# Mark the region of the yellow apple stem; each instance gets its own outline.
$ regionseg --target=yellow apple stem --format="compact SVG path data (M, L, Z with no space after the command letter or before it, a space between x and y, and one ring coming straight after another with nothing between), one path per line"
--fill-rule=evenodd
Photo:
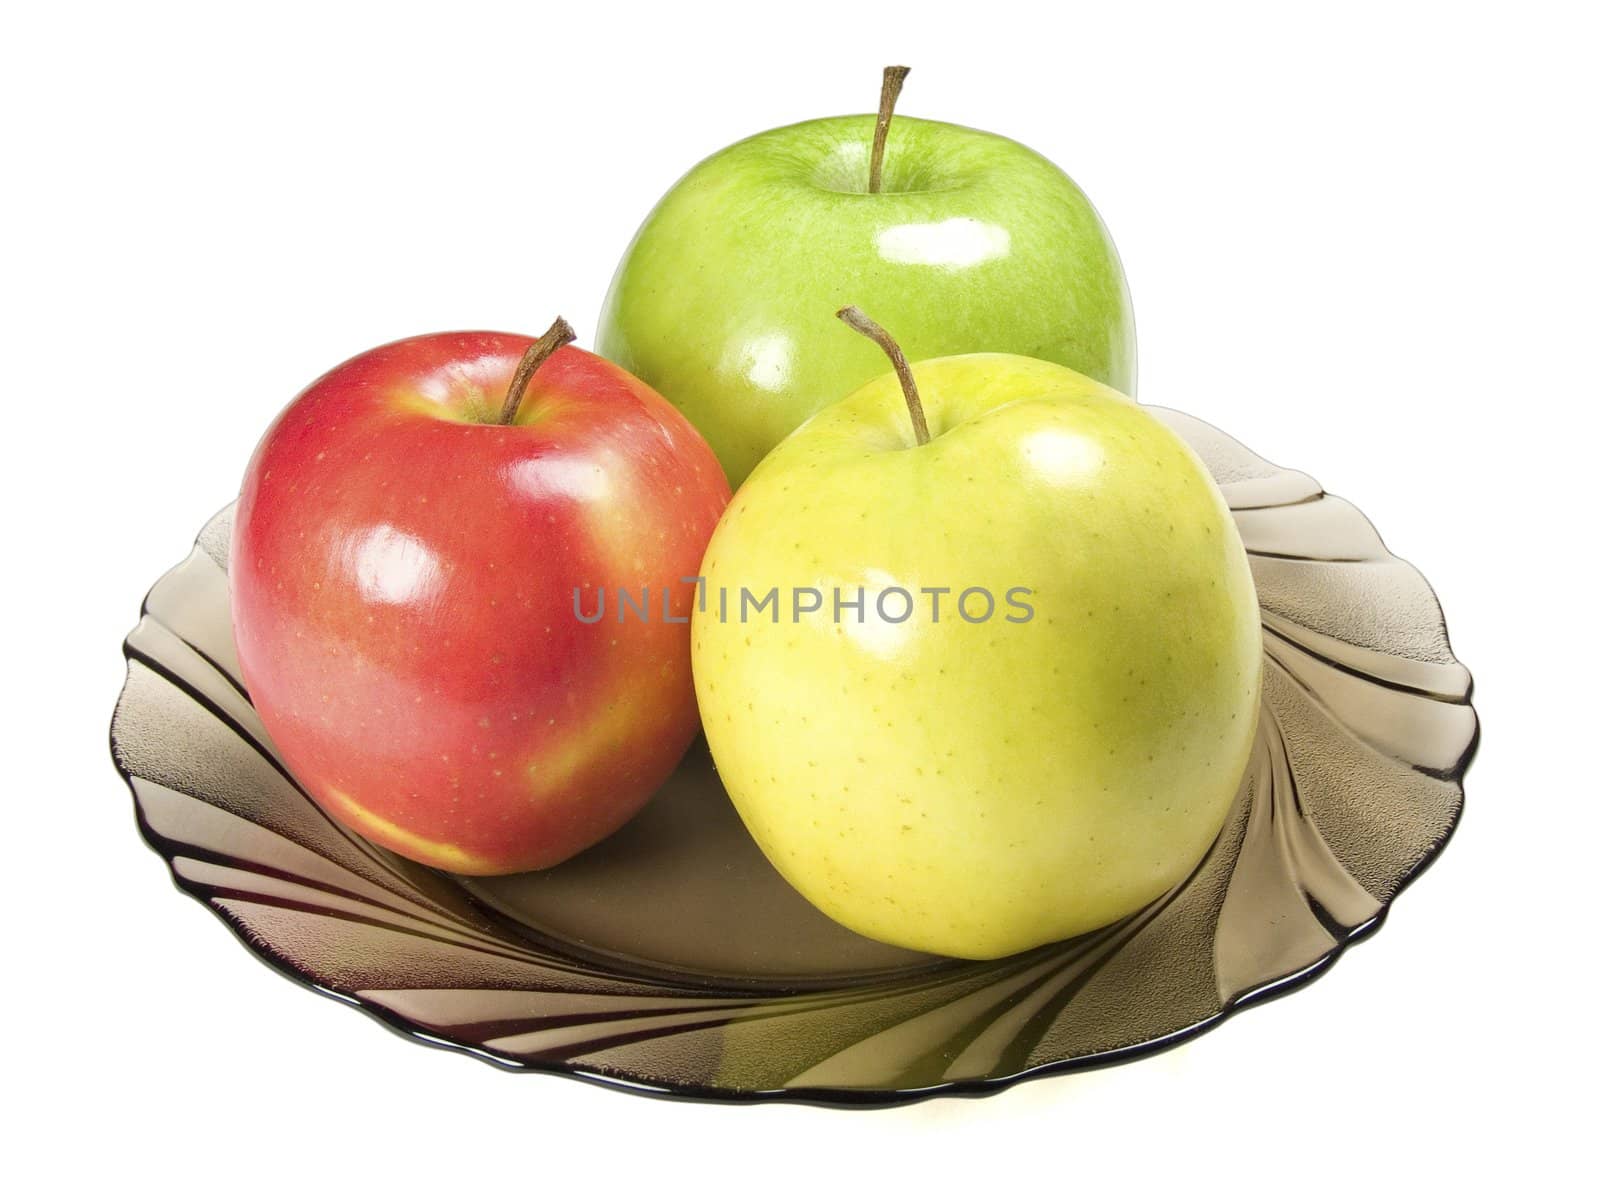
M559 348L575 340L576 334L564 318L558 316L549 329L528 347L520 359L507 390L499 421L503 425L512 425L515 421L526 391L534 375L542 364Z
M877 119L871 151L868 190L874 195L881 192L883 162L888 132L896 103L905 79L910 70L908 66L889 66L884 68Z
M926 445L931 439L915 380L905 356L896 341L879 325L854 305L840 309L836 315L853 329L874 341L888 356L900 382L918 445Z

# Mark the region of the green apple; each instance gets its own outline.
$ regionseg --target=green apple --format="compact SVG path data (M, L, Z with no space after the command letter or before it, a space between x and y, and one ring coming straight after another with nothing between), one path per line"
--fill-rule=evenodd
M917 951L992 959L1099 927L1135 911L1186 878L1217 835L1248 762L1257 717L1262 649L1256 594L1240 538L1209 472L1176 434L1124 396L1072 370L1023 356L981 353L922 362L912 368L930 438L921 445L895 375L880 378L814 417L762 461L724 515L706 550L703 603L692 619L692 666L705 732L724 784L755 840L791 884L832 918L863 935Z
M600 318L597 350L666 395L707 438L735 488L766 453L809 416L881 373L882 357L831 319L844 303L858 303L891 327L912 359L979 351L1009 351L1065 364L1132 396L1135 384L1134 324L1126 280L1108 232L1079 187L1046 158L1005 137L937 122L897 117L889 128L879 193L868 191L874 116L852 116L811 121L758 134L705 159L670 190L646 219L618 266Z

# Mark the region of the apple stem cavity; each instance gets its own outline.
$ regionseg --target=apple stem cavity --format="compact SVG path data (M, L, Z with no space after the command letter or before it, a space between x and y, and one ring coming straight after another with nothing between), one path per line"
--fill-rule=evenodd
M911 69L906 66L886 66L883 72L879 106L870 157L868 190L872 195L881 192L883 162L889 128L896 103L905 79Z
M507 390L499 421L501 425L514 425L527 389L533 377L543 363L558 349L576 339L574 329L559 315L550 328L527 348L519 361Z
M875 342L889 358L899 380L918 445L927 445L931 438L915 380L905 356L900 347L890 334L857 307L847 306L837 312L837 316L853 329Z

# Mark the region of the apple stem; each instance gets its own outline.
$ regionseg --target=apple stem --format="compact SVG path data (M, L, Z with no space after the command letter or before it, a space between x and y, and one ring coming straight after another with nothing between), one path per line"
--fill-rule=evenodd
M857 307L848 306L838 311L836 315L853 329L875 342L890 359L900 383L918 445L926 445L931 438L915 380L904 354L892 336Z
M564 318L558 316L550 328L527 348L519 361L507 390L499 421L500 425L510 425L515 422L526 391L533 377L543 363L559 348L575 340L576 334Z
M868 192L875 195L881 191L883 163L887 137L895 106L906 76L911 69L906 66L886 66L883 72L879 107L870 158Z

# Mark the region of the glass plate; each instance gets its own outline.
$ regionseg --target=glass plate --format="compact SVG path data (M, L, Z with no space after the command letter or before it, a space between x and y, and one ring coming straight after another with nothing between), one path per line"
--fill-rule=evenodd
M1437 599L1416 569L1389 554L1366 518L1303 474L1272 466L1212 427L1173 411L1151 409L1200 453L1227 497L1249 553L1261 601L1266 653L1264 704L1253 758L1220 838L1187 882L1131 918L1091 934L996 962L933 959L866 941L822 917L783 882L745 833L699 744L643 814L611 840L546 873L464 880L409 863L352 835L324 815L282 767L238 679L225 583L231 508L205 526L190 557L156 583L125 646L129 672L111 724L113 758L132 788L142 835L168 863L177 886L221 916L254 954L311 988L348 1001L403 1034L511 1069L563 1074L648 1093L709 1099L884 1105L948 1093L985 1094L1027 1077L1095 1066L1164 1048L1213 1026L1237 1009L1304 983L1381 922L1392 899L1442 849L1461 813L1463 775L1478 740L1469 673L1453 658Z

